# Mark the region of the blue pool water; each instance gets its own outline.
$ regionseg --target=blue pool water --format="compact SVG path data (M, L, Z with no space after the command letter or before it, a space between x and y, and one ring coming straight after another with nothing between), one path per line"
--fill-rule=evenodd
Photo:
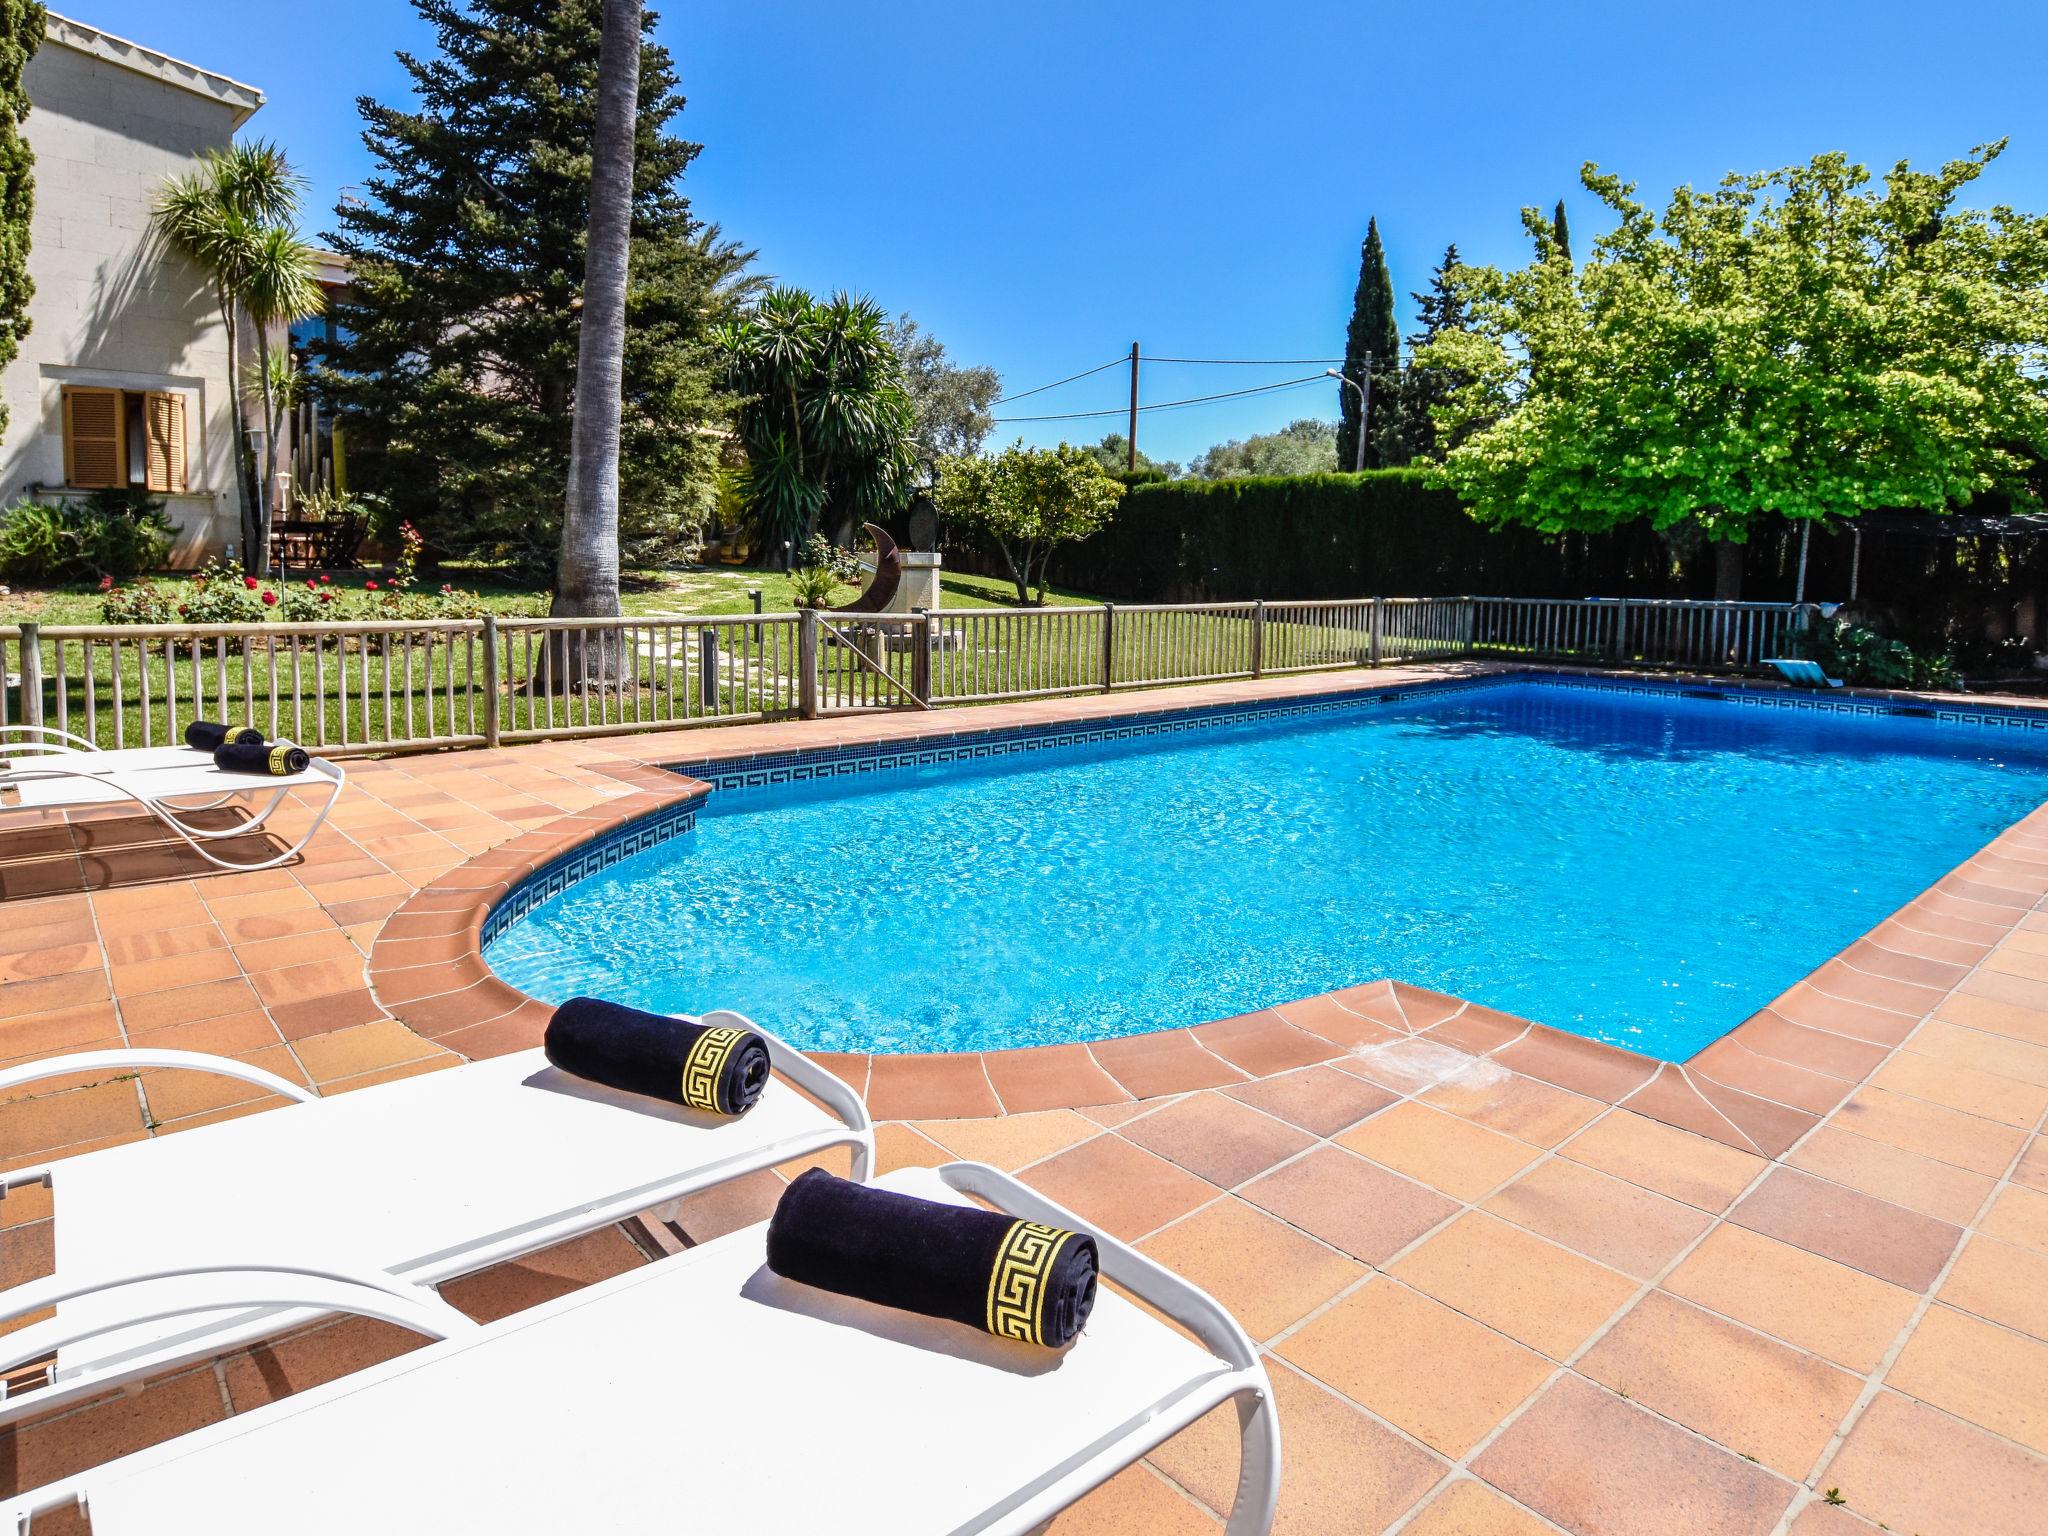
M1334 711L746 791L716 790L694 829L577 884L498 935L486 953L502 977L549 1001L588 991L664 1012L736 1007L809 1049L885 1051L985 1049L1092 1039L1197 1023L1389 976L1668 1059L1682 1059L1730 1029L2048 797L2048 749L2009 729L1756 709L1689 697L1518 681Z

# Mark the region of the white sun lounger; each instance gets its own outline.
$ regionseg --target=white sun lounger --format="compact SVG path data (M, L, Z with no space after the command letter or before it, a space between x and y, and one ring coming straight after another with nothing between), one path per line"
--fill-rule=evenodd
M764 1268L765 1226L756 1226L36 1491L0 1508L19 1522L84 1501L95 1536L327 1536L460 1532L545 1536L567 1531L674 1531L727 1536L1020 1536L1220 1405L1237 1400L1242 1463L1229 1536L1259 1536L1271 1528L1281 1451L1269 1380L1250 1340L1214 1300L1121 1243L1097 1235L1104 1277L1188 1328L1193 1340L1105 1284L1084 1334L1059 1355L797 1285ZM1085 1225L990 1167L958 1164L890 1173L879 1185L957 1204L974 1195L1015 1216L1063 1226Z
M341 767L316 756L303 772L287 775L258 775L221 770L208 755L183 746L102 750L78 737L43 727L4 727L4 767L0 767L0 809L68 810L127 803L137 806L216 867L234 871L271 868L295 858L324 824L346 782ZM207 844L257 835L289 793L306 787L327 791L305 833L281 852L254 860L223 857ZM190 818L242 797L265 797L244 820L227 827L204 828Z
M109 1051L55 1058L0 1073L0 1097L56 1075L185 1066L253 1082L297 1103L275 1110L0 1174L0 1191L41 1182L54 1191L53 1278L0 1293L0 1321L56 1304L56 1316L0 1336L0 1372L55 1355L48 1381L0 1399L0 1425L279 1333L327 1313L407 1303L386 1278L427 1287L546 1247L760 1169L843 1145L852 1148L854 1178L866 1179L872 1159L872 1126L858 1094L764 1030L777 1078L748 1115L729 1120L592 1084L553 1069L535 1049L325 1098L240 1062L183 1052ZM287 1269L319 1289L302 1304L270 1292L285 1284ZM738 1014L715 1012L703 1022L754 1028ZM354 1287L357 1305L337 1305L336 1287Z
M1797 685L1816 688L1842 688L1843 680L1827 676L1819 664L1809 659L1795 658L1764 658L1764 663L1776 669L1787 681Z

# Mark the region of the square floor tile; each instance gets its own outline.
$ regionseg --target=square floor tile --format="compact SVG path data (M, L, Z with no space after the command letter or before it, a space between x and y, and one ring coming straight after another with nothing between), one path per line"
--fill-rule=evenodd
M1021 1175L1025 1182L1075 1213L1082 1221L1120 1239L1132 1242L1214 1198L1221 1191L1183 1170L1106 1132L1032 1166Z
M1373 1280L1284 1340L1278 1352L1305 1371L1444 1454L1461 1457L1531 1394L1555 1368L1549 1361L1464 1316L1388 1279Z
M1394 1106L1339 1137L1339 1144L1464 1201L1478 1200L1540 1156L1538 1148L1451 1115L1411 1102Z
M1465 1478L1453 1483L1432 1499L1419 1517L1404 1529L1404 1536L1555 1536L1555 1528L1476 1479Z
M2048 1340L2048 1255L1999 1241L1980 1233L1971 1237L1944 1280L1938 1294L1939 1300L1962 1310L2025 1332L2037 1339Z
M1479 1212L1467 1213L1393 1264L1390 1273L1449 1306L1553 1358L1563 1360L1636 1293L1637 1282L1508 1223Z
M1624 1273L1646 1280L1663 1268L1710 1224L1711 1218L1699 1211L1561 1158L1541 1164L1485 1203L1487 1210Z
M1456 1202L1341 1149L1325 1146L1249 1184L1242 1192L1247 1199L1296 1226L1370 1264L1380 1264L1458 1210Z
M1767 1536L1794 1495L1794 1485L1661 1419L1574 1375L1561 1378L1474 1461L1473 1470L1482 1478L1569 1531L1596 1536Z
M1395 1094L1353 1075L1327 1066L1318 1066L1222 1090L1230 1096L1322 1137L1334 1134L1395 1102Z
M1939 1304L1924 1315L1885 1379L1887 1385L2043 1453L2048 1453L2048 1344Z
M1821 1477L1821 1485L1837 1487L1849 1509L1898 1533L1919 1533L1923 1536L2039 1536L2044 1510L2048 1510L2048 1462L1918 1403L1885 1391L1872 1400Z
M1812 1252L1730 1223L1712 1231L1663 1283L1670 1292L1862 1373L1875 1369L1919 1304L1918 1294Z
M1530 1143L1550 1148L1608 1109L1604 1103L1510 1071L1485 1060L1421 1095L1423 1102Z
M1717 1213L1724 1210L1768 1165L1757 1155L1671 1126L1625 1109L1615 1109L1561 1146L1561 1155L1693 1206Z
M1735 1223L1869 1273L1910 1290L1923 1291L1932 1284L1962 1235L1957 1227L1855 1191L1780 1166L1729 1215Z
M1366 1273L1364 1266L1237 1198L1214 1202L1140 1243L1140 1251L1215 1297L1254 1339L1266 1339L1291 1326Z
M1233 1187L1313 1145L1315 1138L1302 1130L1217 1092L1201 1092L1123 1125L1119 1134L1222 1187Z
M1863 1379L1661 1292L1652 1292L1576 1363L1581 1374L1794 1480L1803 1479L1859 1395Z

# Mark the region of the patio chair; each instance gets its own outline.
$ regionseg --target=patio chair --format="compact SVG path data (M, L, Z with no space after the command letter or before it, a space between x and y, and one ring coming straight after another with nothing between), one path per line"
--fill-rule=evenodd
M857 1180L870 1172L873 1131L860 1097L816 1064L763 1030L777 1074L750 1113L732 1120L601 1087L554 1069L537 1048L325 1098L240 1061L186 1052L119 1050L50 1058L0 1073L0 1098L54 1076L183 1067L245 1081L295 1102L275 1110L0 1174L0 1192L40 1182L53 1190L55 1275L0 1295L0 1323L55 1304L56 1316L0 1336L0 1375L54 1356L46 1381L0 1397L0 1425L264 1338L330 1313L412 1304L415 1331L430 1332L416 1289L496 1265L761 1169L847 1145ZM296 1300L278 1289L296 1278L319 1291ZM703 1021L753 1028L742 1016L719 1011Z
M480 1531L506 1536L578 1530L680 1530L750 1536L1017 1536L1031 1530L1219 1405L1237 1402L1241 1469L1228 1536L1258 1536L1271 1528L1281 1453L1269 1380L1250 1339L1213 1299L1123 1244L1096 1234L1104 1281L1085 1331L1061 1354L799 1286L765 1269L765 1227L757 1225L526 1311L0 1504L17 1522L85 1504L96 1536L251 1536ZM961 1163L890 1173L878 1186L964 1205L975 1198L1016 1217L1071 1228L1076 1219L993 1168Z
M128 803L140 808L214 866L231 871L272 868L296 857L322 827L346 783L343 769L318 756L300 773L262 776L220 769L206 753L180 746L103 750L80 737L41 726L9 726L0 729L0 810L72 810ZM306 831L281 852L257 859L225 858L206 845L257 834L293 790L323 788L327 793ZM247 796L262 800L244 820L222 827L204 827L191 818Z
M1843 680L1827 676L1817 661L1800 658L1763 658L1764 664L1775 668L1785 680L1795 685L1813 688L1842 688Z

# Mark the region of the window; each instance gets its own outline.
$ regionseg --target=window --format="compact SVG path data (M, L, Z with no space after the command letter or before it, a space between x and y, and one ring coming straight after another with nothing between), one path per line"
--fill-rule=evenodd
M137 484L151 493L181 493L187 490L188 431L186 396L173 392L132 392L100 387L66 386L63 391L64 460L66 485L81 489L125 488Z

